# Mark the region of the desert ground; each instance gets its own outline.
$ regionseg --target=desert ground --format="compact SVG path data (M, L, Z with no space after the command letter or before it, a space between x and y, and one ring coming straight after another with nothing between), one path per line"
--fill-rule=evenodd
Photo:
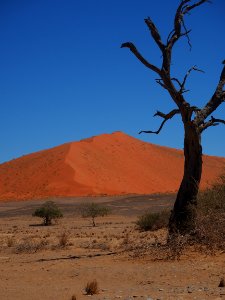
M186 252L177 260L169 260L151 251L151 246L166 240L166 230L161 230L154 232L139 232L136 228L137 217L148 210L157 211L170 208L173 204L175 195L154 195L134 196L92 197L53 199L64 213L64 217L51 226L41 226L41 218L31 217L34 211L44 200L13 202L0 202L0 300L7 300L42 300L71 300L73 295L78 299L149 299L199 299L225 299L225 288L218 287L221 277L225 277L225 251L212 255L190 251ZM96 227L92 227L91 220L82 218L79 212L79 206L85 202L94 202L103 204L111 209L111 215L96 218ZM92 296L85 295L84 289L87 283L94 280L98 281L99 293Z

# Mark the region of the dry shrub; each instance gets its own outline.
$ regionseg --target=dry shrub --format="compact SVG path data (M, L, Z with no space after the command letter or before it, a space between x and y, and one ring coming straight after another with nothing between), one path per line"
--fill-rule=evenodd
M214 184L208 189L204 191L199 193L198 198L197 216L196 223L196 229L194 234L188 235L183 236L179 234L170 238L167 243L168 250L168 258L179 259L182 254L186 249L190 249L207 254L213 254L217 251L224 250L225 248L225 174L224 176L219 177L218 181Z
M69 237L68 233L65 232L61 234L59 238L59 247L65 248L65 247L69 245Z
M199 245L200 250L204 249L210 251L208 252L213 252L217 250L221 250L225 248L225 174L218 179L218 181L210 188L205 191L200 193L198 197L198 217L196 221L196 228L195 243Z
M169 260L180 259L181 255L188 251L188 250L201 252L209 254L214 254L216 251L225 250L225 174L218 179L218 180L211 188L199 193L198 197L198 201L196 225L196 229L194 233L185 235L175 234L167 238L165 243L159 242L156 234L155 242L151 242L147 239L145 239L141 242L137 240L131 246L127 238L123 243L128 245L124 248L130 252L132 256L138 256L149 255L152 259ZM148 213L140 217L137 223L139 229L143 231L146 230L156 230L167 225L169 214L167 211L166 217L158 216L161 214L154 214ZM162 223L166 220L166 223Z
M138 218L138 220L136 223L137 226L140 231L154 231L168 226L169 219L170 213L169 211L164 211L156 213L148 212Z
M212 185L211 188L208 189L203 192L200 192L198 196L198 208L200 211L207 212L214 210L225 213L225 175L223 175L218 178L217 182Z
M225 287L225 281L224 277L222 278L221 279L219 283L218 287Z
M225 216L224 214L222 215L216 211L212 211L205 214L201 212L198 213L198 218L196 224L196 233L191 238L192 243L194 243L195 249L199 251L207 251L207 252L212 254L216 251L219 250L223 250L225 247Z
M80 247L86 249L99 249L103 251L107 251L110 250L110 245L108 243L102 242L101 241L97 242L96 240L92 241L88 240L90 241L84 241L80 243Z
M168 238L167 242L164 247L164 259L169 260L179 260L181 256L190 245L191 240L191 236L189 235L174 234L173 236Z
M125 251L132 250L131 245L131 243L129 233L126 233L125 237L124 238L121 243L121 246Z
M13 247L15 243L15 240L13 236L11 236L7 238L7 247Z
M18 245L17 244L15 251L17 254L22 253L34 253L39 251L45 249L48 244L49 243L45 240L35 241L26 240Z
M103 242L97 242L99 243L95 242L92 242L92 245L89 247L92 249L99 249L103 251L107 251L110 250L110 247L107 243Z
M92 281L87 283L86 288L85 286L85 291L87 295L91 295L98 294L99 290L98 284L96 280L94 280Z

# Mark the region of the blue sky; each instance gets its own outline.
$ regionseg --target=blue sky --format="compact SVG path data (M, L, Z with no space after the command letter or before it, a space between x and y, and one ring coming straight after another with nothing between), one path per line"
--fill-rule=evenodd
M153 130L158 128L161 120L152 117L156 110L167 112L175 107L172 101L165 91L155 83L156 75L139 63L128 49L119 49L122 42L133 41L137 47L153 64L160 65L161 59L160 53L150 36L143 19L149 15L158 27L164 40L172 28L173 16L179 0L164 1L146 0L135 1L131 0L85 0L0 0L0 96L1 100L0 135L0 163L29 153L48 148L64 143L119 130L148 142L178 148L183 147L183 130L179 115L168 122L160 135L138 135L139 130ZM186 17L186 26L192 29L190 36L193 48L191 52L185 38L174 48L172 71L173 76L182 78L188 69L195 64L206 72L204 74L196 72L188 79L187 87L191 90L186 96L192 105L202 106L211 96L216 86L222 67L221 63L225 58L225 37L224 33L225 23L225 0L214 0L212 5L207 3L194 10L191 15ZM225 127L223 125L208 129L203 136L203 151L207 154L225 156ZM225 118L225 104L212 115L218 118Z

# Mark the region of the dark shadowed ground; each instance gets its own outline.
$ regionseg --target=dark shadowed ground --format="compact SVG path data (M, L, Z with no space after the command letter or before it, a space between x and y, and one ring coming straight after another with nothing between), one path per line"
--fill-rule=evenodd
M175 200L175 195L173 194L164 195L160 194L155 195L133 195L98 197L85 197L65 198L61 198L47 199L52 200L57 203L62 210L64 214L71 215L78 214L80 208L82 204L89 202L93 202L101 204L111 208L112 214L128 216L135 216L143 214L147 210L151 210L152 212L156 212L165 209L171 209ZM20 201L0 202L0 217L14 217L26 215L31 215L34 210L47 200L40 200Z

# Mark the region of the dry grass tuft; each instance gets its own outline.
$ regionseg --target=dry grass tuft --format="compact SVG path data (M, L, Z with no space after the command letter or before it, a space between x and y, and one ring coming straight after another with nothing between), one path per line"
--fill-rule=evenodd
M140 231L154 231L163 228L167 227L168 225L170 213L169 211L163 211L156 213L148 212L143 215L141 215L136 223L137 227Z
M61 234L59 238L59 247L64 248L69 245L69 234L65 232Z
M198 217L196 223L196 234L193 238L195 244L200 251L206 251L212 254L218 250L223 250L225 247L225 174L218 179L218 181L210 188L205 191L200 193L198 197Z
M98 284L96 280L94 280L92 281L87 283L86 288L85 286L85 291L87 295L91 295L98 294L99 290Z
M13 236L11 236L7 238L7 247L13 247L15 243L15 240Z
M47 245L48 245L48 241L44 240L36 241L25 240L24 242L16 246L15 251L17 254L22 253L35 253L41 250L46 249Z
M219 287L225 287L225 279L223 278L222 277L218 286Z
M148 255L154 260L179 260L180 258L185 252L190 251L213 255L217 252L225 249L225 175L219 178L217 183L212 186L211 188L199 193L196 224L196 229L194 234L190 234L184 235L178 234L168 237L166 226L168 219L168 214L157 214L147 213L139 218L136 224L140 231L145 231L148 236L143 238L141 234L131 241L128 235L126 235L121 246L125 251L129 251L131 256L138 257ZM162 238L158 238L158 233L158 229L164 227L164 232L167 234ZM157 230L157 231L151 233L155 236L153 242L150 235L152 230Z

